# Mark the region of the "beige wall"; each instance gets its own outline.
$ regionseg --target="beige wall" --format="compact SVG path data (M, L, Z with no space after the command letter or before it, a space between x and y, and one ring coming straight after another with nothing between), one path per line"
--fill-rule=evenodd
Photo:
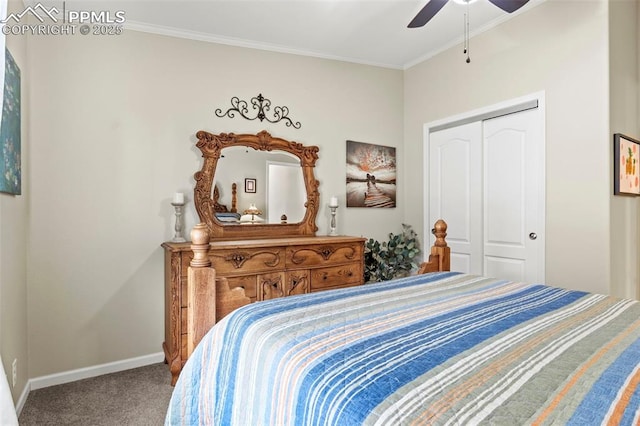
M639 71L640 50L639 36L640 20L638 0L622 0L609 3L609 56L610 78L610 119L611 133L622 133L640 140L640 113L639 102L640 96ZM611 293L620 297L639 297L640 278L638 272L640 253L640 237L638 224L640 220L640 197L611 196Z
M610 272L609 258L610 140L608 121L608 36L607 5L605 1L577 2L552 0L544 3L471 40L471 64L466 64L460 48L451 49L405 71L405 114L406 222L419 224L423 215L422 194L423 124L543 90L546 98L546 280L549 284L599 292L608 293Z
M200 168L200 155L194 144L196 131L202 129L214 132L254 132L265 129L278 136L321 147L315 174L319 180L322 206L335 193L344 206L345 143L347 139L397 146L401 154L403 122L403 71L205 43L130 31L120 36L33 37L29 49L32 84L29 293L29 329L30 375L34 377L159 352L163 338L163 260L160 243L173 237L174 216L170 198L178 190L187 193L186 230L198 220L192 204L193 173ZM233 96L248 100L260 92L275 104L290 107L290 117L302 123L300 131L280 124L215 117L215 108L227 109ZM403 212L401 207L376 212L342 208L338 212L338 229L340 233L385 238L388 232L399 231ZM317 220L320 234L328 232L329 209L321 207Z
M17 401L26 384L28 378L27 317L27 252L28 218L28 194L30 189L29 168L29 104L29 68L27 60L27 42L26 38L7 37L6 44L21 71L21 114L22 120L21 139L22 195L0 194L0 351L5 372L11 387L11 366L14 359L18 360L18 372L16 386L12 390L13 400ZM8 13L22 10L23 4L18 1L9 1Z

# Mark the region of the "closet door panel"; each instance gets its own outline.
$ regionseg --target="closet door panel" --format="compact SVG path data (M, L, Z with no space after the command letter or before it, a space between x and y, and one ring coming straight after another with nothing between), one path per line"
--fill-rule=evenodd
M542 193L544 164L541 155L542 138L539 111L534 109L483 121L483 223L483 266L485 275L520 281L537 282L543 281L542 251L543 247L543 225L544 203Z
M481 251L482 247L481 234L481 178L479 158L481 153L481 123L477 122L435 132L430 135L429 152L429 203L430 207L429 224L442 217L448 224L447 241L451 249L451 271L482 274Z

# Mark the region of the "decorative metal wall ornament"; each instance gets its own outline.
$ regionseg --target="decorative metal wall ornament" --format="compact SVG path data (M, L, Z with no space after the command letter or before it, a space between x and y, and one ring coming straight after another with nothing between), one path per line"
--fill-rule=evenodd
M248 116L249 111L247 101L241 100L235 96L231 98L231 105L233 106L223 113L221 108L215 110L216 116L234 118L236 113L238 113L244 118L250 120L259 119L261 122L266 119L269 123L276 123L284 120L287 127L293 127L297 129L301 129L301 122L294 122L288 117L289 111L288 107L284 106L275 106L273 110L273 119L266 116L265 112L271 110L271 101L263 97L261 93L258 96L254 97L250 101L254 110L258 110L257 115L253 117Z

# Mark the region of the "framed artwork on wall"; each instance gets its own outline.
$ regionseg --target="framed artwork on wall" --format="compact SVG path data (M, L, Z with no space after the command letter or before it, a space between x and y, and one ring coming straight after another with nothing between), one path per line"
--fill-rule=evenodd
M254 178L245 178L245 193L256 193L256 179Z
M346 149L346 203L348 207L396 208L396 147L391 147L347 140Z
M638 159L640 152L640 141L619 133L614 134L614 195L640 195L640 166Z
M0 160L0 192L17 195L21 194L21 79L20 70L8 49L5 49L5 73L2 112L2 117L0 125L0 141L1 145Z

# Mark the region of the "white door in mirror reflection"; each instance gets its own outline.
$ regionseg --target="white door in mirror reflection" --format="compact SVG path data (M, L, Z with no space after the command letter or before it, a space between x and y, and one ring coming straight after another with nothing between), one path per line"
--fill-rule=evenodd
M287 223L300 223L304 217L306 211L304 205L306 201L306 191L302 174L302 170L299 164L276 162L267 161L267 223L282 223L282 217L286 216Z

